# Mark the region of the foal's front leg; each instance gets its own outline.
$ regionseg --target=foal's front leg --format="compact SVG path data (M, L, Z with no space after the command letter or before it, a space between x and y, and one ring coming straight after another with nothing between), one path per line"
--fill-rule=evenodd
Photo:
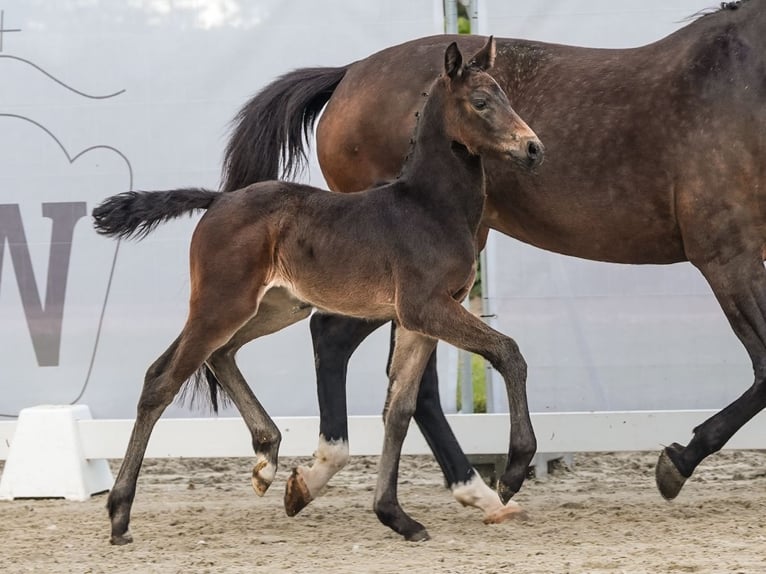
M507 502L521 487L526 476L526 471L536 451L536 441L529 414L526 391L526 363L514 340L491 328L469 312L457 301L446 295L424 301L418 293L409 298L401 297L408 302L406 307L399 310L401 324L406 327L427 334L470 352L480 354L492 364L504 378L509 400L511 424L508 459L505 472L498 481L498 492L503 502Z
M427 540L429 536L424 526L407 515L399 504L397 493L398 467L403 442L406 436L411 418L415 412L419 383L428 360L436 346L436 340L400 327L397 331L393 355L390 367L390 382L388 404L385 420L385 430L384 443L379 464L377 484L374 503L374 510L381 522L411 541Z
M384 321L371 321L318 312L310 318L311 333L314 351L320 418L320 432L319 443L311 466L299 466L294 468L287 482L284 497L284 506L287 514L292 517L315 499L333 476L347 464L349 456L347 407L346 402L346 378L348 361L358 346L369 334L382 325Z
M479 473L471 465L459 444L445 416L440 402L436 362L436 350L433 351L427 363L419 387L416 410L414 416L417 425L426 440L443 472L454 498L464 506L471 506L482 511L484 515L483 522L487 524L496 524L512 518L525 518L526 514L516 501L510 500L504 504L497 493L488 486ZM396 323L392 323L391 351L393 355L395 341Z
M320 433L319 442L311 467L301 466L295 468L288 480L285 496L285 508L288 515L295 515L313 500L329 481L348 461L349 445L346 399L346 377L348 361L361 342L383 323L361 319L316 312L310 320L316 367L320 418ZM497 523L520 513L518 506L513 500L504 506L497 494L485 484L462 450L444 415L440 400L435 351L427 362L419 388L414 418L434 455L456 500L462 504L479 508L484 514L484 523ZM392 323L391 353L394 347L395 323ZM391 355L386 370L390 367Z

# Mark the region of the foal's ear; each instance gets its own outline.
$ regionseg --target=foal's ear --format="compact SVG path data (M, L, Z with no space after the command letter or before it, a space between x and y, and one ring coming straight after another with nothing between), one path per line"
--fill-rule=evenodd
M453 80L460 75L463 65L463 57L455 41L453 42L447 47L445 54L445 73L449 78Z
M484 71L491 69L493 67L496 54L496 45L494 37L490 36L485 46L474 55L469 63L469 67L474 65Z

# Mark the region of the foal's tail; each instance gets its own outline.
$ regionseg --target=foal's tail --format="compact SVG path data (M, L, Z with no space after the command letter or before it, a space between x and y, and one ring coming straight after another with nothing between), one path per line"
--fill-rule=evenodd
M184 188L165 191L129 191L109 197L93 210L94 227L98 233L111 237L126 238L134 237L140 239L146 236L161 223L198 210L207 209L222 195L218 192L199 188ZM219 404L226 405L229 401L228 395L219 391L220 384L207 364L203 364L194 374L180 395L181 401L187 400L193 408L196 397L204 397L203 393L206 388L210 404L214 412L218 412Z
M243 106L233 121L234 129L225 151L221 191L232 191L259 181L278 179L281 160L283 178L287 179L296 174L307 160L304 141L313 129L317 117L345 75L350 65L342 67L301 68L283 75L264 88Z
M98 233L111 237L126 238L134 237L140 239L146 236L161 223L185 214L191 214L194 210L207 209L221 195L217 192L198 188L185 188L166 191L129 191L109 197L93 210L94 227Z

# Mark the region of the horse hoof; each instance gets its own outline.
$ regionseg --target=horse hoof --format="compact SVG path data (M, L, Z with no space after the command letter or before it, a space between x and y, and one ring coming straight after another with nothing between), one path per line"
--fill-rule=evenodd
M252 471L252 486L255 492L259 496L264 496L273 481L276 471L275 467L271 463L264 459L257 462Z
M507 504L516 493L518 491L513 489L506 484L500 480L497 486L497 493L504 505Z
M121 535L115 535L113 534L110 538L110 544L119 546L128 544L133 542L133 538L129 531Z
M286 484L284 499L284 506L287 516L293 517L297 514L310 503L313 499L307 486L304 480L301 472L299 468L293 468L292 472Z
M667 500L672 500L679 494L687 478L682 475L673 462L668 453L670 448L677 446L672 444L671 447L667 447L661 452L656 466L655 475L656 483L661 495Z
M412 542L422 542L430 540L430 536L425 528L422 528L410 534L405 536L405 540Z
M515 502L511 501L505 506L485 516L483 520L483 524L498 524L511 519L521 521L526 521L529 517L528 513Z

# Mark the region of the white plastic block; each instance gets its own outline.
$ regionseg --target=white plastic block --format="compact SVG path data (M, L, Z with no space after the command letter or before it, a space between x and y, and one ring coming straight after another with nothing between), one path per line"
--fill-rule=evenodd
M15 498L62 498L81 501L86 500L93 494L109 490L115 482L106 459L85 459L76 421L92 418L87 405L44 405L24 409L20 412L0 482L0 500L11 500Z

